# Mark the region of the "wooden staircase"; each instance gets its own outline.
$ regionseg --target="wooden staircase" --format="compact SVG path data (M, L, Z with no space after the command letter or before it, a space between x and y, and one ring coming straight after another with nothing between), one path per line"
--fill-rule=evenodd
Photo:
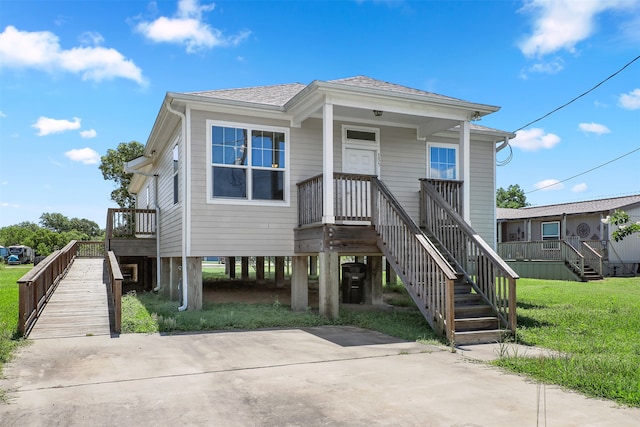
M493 251L453 210L438 193L430 195L437 200L438 206L436 216L446 216L445 222L434 221L431 227L420 228L407 214L382 182L375 178L372 181L372 222L378 235L378 245L405 285L406 289L433 329L442 334L454 345L499 342L507 334L515 332L515 280L519 277ZM440 228L446 231L446 239L433 230ZM450 251L451 243L447 239L452 236L456 247Z

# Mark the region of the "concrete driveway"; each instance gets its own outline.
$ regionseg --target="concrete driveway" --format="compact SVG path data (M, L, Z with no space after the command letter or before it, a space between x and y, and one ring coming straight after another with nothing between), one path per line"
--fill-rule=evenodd
M497 355L496 346L476 346L453 353L441 348L400 341L382 334L351 327L319 327L315 328L170 335L123 335L117 338L91 337L39 340L20 350L15 360L5 366L5 378L0 381L0 389L9 390L9 402L0 406L0 426L133 426L196 425L219 426L551 426L638 426L640 409L621 408L611 402L591 399L551 386L545 387L478 362Z

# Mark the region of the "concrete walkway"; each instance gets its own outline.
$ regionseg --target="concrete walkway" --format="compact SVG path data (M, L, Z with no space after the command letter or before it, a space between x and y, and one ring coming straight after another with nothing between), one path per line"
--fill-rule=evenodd
M399 341L382 334L351 327L318 327L318 328L191 334L167 336L156 335L123 335L118 338L99 336L36 341L20 350L15 360L5 366L5 379L0 382L0 388L8 391L8 404L0 404L0 425L5 426L135 426L196 425L219 426L621 426L638 426L640 409L622 408L611 402L592 399L551 386L546 387L486 365L478 360L496 357L499 350L496 346L475 346L453 353L441 348Z

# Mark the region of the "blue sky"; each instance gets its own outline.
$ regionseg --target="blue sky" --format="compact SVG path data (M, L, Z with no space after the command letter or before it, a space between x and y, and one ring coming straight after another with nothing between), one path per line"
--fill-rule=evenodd
M470 101L502 106L500 111L480 121L481 125L513 131L582 94L630 62L627 68L569 106L520 131L513 143L513 157L509 165L498 167L498 187L519 184L533 205L567 202L640 193L640 149L640 122L640 60L631 62L640 55L640 0L414 1L196 1L59 1L1 0L0 5L0 227L27 221L37 222L43 212L59 212L69 217L88 218L103 226L114 183L104 181L98 168L100 156L121 142L136 140L145 144L165 93L327 80L362 75ZM622 156L619 160L562 183L549 186ZM507 157L507 150L498 153L499 161Z

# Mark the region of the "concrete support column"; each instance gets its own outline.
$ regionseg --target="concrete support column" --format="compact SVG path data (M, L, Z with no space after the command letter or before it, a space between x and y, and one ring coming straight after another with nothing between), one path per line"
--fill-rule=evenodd
M236 258L234 257L227 257L226 262L226 266L225 268L229 278L231 279L235 279L236 275Z
M249 277L249 257L242 257L241 260L241 276L242 280L247 280Z
M275 257L275 283L276 287L284 287L285 281L285 261L284 257Z
M203 289L202 282L202 257L187 257L187 269L188 291L188 310L200 310L202 306L203 295L202 290Z
M181 258L177 257L170 258L170 273L169 296L170 300L179 300L180 297L178 293L178 284L182 276L181 267Z
M171 258L161 258L161 284L160 293L166 297L171 298L170 290L172 281L171 274Z
M397 280L397 276L395 271L392 267L389 261L387 259L386 264L386 283L388 284L395 285Z
M308 296L308 256L294 256L292 259L291 295L291 307L293 311L305 311L309 305Z
M260 284L264 283L265 279L265 270L264 265L265 261L265 257L256 257L256 281L259 285Z
M318 272L317 264L318 260L317 261L317 256L310 256L309 259L310 266L309 269L309 274L312 276L317 276Z
M337 252L320 252L318 257L319 267L319 310L320 314L328 318L333 319L339 317L339 300L340 296L339 277L339 257Z
M367 262L368 269L367 274L367 291L365 294L365 304L382 304L383 300L382 271L382 266L383 264L381 256L367 256Z

